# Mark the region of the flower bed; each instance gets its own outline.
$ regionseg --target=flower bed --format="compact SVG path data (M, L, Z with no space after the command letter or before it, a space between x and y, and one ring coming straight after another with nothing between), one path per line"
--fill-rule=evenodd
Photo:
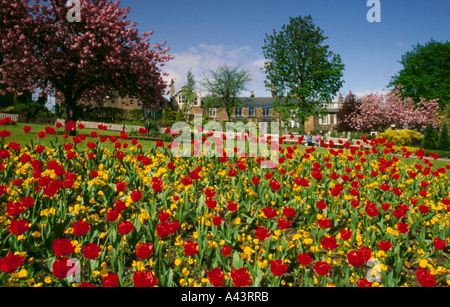
M96 141L89 142L85 151L77 148L81 136L67 137L63 143L48 147L37 144L17 144L12 136L4 129L1 134L2 146L0 150L0 286L152 286L167 287L190 286L269 286L280 287L321 286L448 286L450 227L450 190L446 169L433 167L431 161L407 165L392 154L392 143L386 143L382 138L372 140L368 149L344 144L343 148L329 148L321 155L313 148L301 150L292 144L281 150L279 164L273 168L262 168L259 157L173 158L167 143L158 142L156 147L145 153L136 140L131 143L123 133L118 137L102 137L102 131L98 130ZM102 147L103 142L115 142L115 149L111 152ZM417 151L414 155L423 162L423 152ZM50 126L47 132L54 133Z

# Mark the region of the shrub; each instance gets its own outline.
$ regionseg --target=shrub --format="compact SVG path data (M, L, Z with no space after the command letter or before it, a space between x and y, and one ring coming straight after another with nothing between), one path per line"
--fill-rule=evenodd
M431 124L428 124L426 128L424 133L424 137L421 144L423 149L435 149L437 148L439 135L437 131L435 130Z
M407 146L416 147L420 145L423 138L422 134L416 131L410 130L409 129L395 130L388 128L385 132L378 135L380 137L384 137L388 142L392 142L391 141L395 143L395 145L402 146Z
M450 149L450 143L448 131L448 125L446 124L444 124L441 130L438 142L438 148L436 148L440 150L449 151Z
M159 123L153 120L149 119L144 123L145 130L146 128L148 131L148 136L155 137L159 137L161 133L160 128L161 128Z
M175 112L170 108L165 108L162 113L162 117L164 122L168 124L175 122Z
M186 122L186 118L185 113L181 110L179 110L176 114L175 121L178 122Z
M142 122L142 121L144 117L144 110L142 109L135 109L131 110L131 117L132 121L137 122Z

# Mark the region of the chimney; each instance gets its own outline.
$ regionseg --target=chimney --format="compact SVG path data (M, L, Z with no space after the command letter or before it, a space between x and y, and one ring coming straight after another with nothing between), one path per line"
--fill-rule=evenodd
M175 93L174 85L174 81L172 78L171 82L170 87L171 96L173 97Z
M276 89L274 85L272 93L272 97L277 97Z
M339 93L338 102L340 104L342 104L344 100L342 95L343 94Z

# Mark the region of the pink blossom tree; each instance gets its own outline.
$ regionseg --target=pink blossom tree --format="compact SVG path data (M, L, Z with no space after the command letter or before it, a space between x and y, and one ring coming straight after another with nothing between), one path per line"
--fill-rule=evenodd
M355 111L349 115L345 120L349 126L356 130L370 131L372 130L383 131L393 125L398 128L408 127L415 129L425 129L428 123L436 127L439 125L439 104L437 99L426 101L423 97L418 104L411 98L402 98L399 90L395 88L387 92L381 93L371 93L367 94L362 97L362 103L357 106Z
M151 46L150 39L152 31L139 34L135 24L126 19L130 9L119 7L120 3L102 0L81 0L80 13L81 20L77 22L70 22L68 16L72 7L66 6L67 0L1 0L0 5L0 77L0 89L7 91L37 90L44 94L57 96L63 98L66 114L66 120L78 120L77 105L80 101L88 102L101 100L105 96L113 94L117 97L127 97L139 99L146 106L155 106L161 98L167 85L163 79L162 66L173 57L166 54L169 50L164 43Z

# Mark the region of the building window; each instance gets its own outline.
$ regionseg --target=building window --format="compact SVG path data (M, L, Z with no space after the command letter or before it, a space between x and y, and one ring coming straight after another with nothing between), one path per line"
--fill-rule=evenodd
M269 108L263 108L263 117L269 117L271 116L270 112L271 114L271 109Z
M238 117L242 117L242 108L236 108L235 111L235 116Z
M255 108L254 107L250 107L249 110L249 117L254 117L255 115Z
M336 113L333 117L333 121L334 125L337 125L337 115Z
M184 104L186 101L186 97L184 95L180 95L178 101L179 99L179 104Z
M209 117L216 117L216 108L210 108L209 111Z
M329 114L322 117L319 118L319 125L329 125L330 123L330 115Z
M199 106L200 97L199 99L199 97L195 97L194 104L195 106Z

